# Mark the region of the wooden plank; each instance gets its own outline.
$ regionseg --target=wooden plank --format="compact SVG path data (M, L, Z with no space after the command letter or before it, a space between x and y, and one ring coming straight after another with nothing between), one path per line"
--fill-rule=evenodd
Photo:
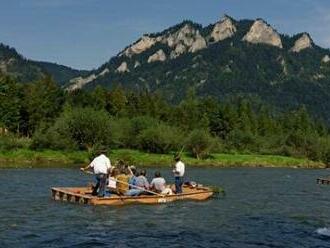
M326 185L330 184L330 178L317 178L317 183L320 184L328 184Z
M146 204L158 204L171 202L179 200L195 200L199 201L206 200L213 195L213 191L207 187L199 188L184 188L184 193L180 194L166 195L162 196L148 195L137 196L133 197L129 196L119 196L112 194L111 197L99 197L90 195L91 191L89 187L66 188L68 187L62 188L53 187L52 190L52 196L55 200L59 200L73 202L78 202L83 204L104 205L121 205L137 203Z

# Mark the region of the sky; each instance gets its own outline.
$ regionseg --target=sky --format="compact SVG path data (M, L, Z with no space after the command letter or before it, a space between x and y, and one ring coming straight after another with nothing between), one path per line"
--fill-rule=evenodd
M120 52L124 48L135 41L143 34L161 31L184 20L191 20L204 26L217 21L226 13L236 19L250 19L263 18L281 33L292 35L296 33L306 32L310 33L315 43L326 48L330 48L330 0L324 0L175 0L10 0L0 0L0 42L15 48L24 57L35 60L54 62L78 69L92 69L98 67Z

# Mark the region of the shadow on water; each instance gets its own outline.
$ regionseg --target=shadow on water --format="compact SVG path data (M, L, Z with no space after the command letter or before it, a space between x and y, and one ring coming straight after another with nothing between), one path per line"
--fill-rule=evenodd
M327 175L328 171L324 170L270 169L252 168L244 169L188 168L189 179L208 185L223 186L226 192L225 197L218 197L205 202L177 202L169 204L149 206L143 205L134 205L122 207L99 207L55 202L50 199L50 186L82 186L93 180L92 176L86 176L74 169L34 169L0 170L1 193L0 204L0 247L138 247L241 247L330 247L330 241L330 186L316 185L317 176ZM172 179L169 171L162 169L162 173L169 181ZM148 168L150 176L154 170Z

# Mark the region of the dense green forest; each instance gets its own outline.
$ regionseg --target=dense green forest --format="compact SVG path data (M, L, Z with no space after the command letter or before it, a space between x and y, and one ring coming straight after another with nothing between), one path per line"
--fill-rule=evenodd
M70 92L62 90L50 77L28 84L20 84L10 77L2 75L0 81L0 120L2 131L0 142L0 150L10 150L23 147L35 150L49 149L65 151L72 150L86 150L90 151L100 146L106 146L111 149L120 148L130 148L155 153L171 153L183 149L199 159L206 158L216 153L275 154L307 158L317 161L330 162L330 139L329 128L325 124L310 117L304 106L290 111L282 112L274 111L271 107L260 104L252 103L244 98L237 98L230 101L222 102L211 97L197 97L193 89L188 90L185 98L175 105L166 101L158 94L146 92L130 92L118 87L110 91L97 86L93 91L87 91L79 90ZM4 133L4 128L9 129L8 133Z

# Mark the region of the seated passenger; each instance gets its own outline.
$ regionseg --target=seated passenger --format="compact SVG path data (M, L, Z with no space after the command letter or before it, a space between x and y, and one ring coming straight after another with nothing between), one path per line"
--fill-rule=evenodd
M117 176L121 173L119 173L119 169L118 168L114 168L111 173L111 174L108 179L108 183L107 186L108 190L112 193L117 193L117 184L116 180Z
M166 187L166 182L165 180L161 175L159 171L157 171L156 170L154 179L152 180L150 184L150 188L156 192L157 193L163 194L165 195L169 194L169 195L173 194L171 189L168 187Z
M140 187L141 188L147 189L148 191L149 187L149 183L146 177L146 170L141 170L138 177L136 179L136 186Z
M129 189L129 183L128 185L129 179L130 178L127 174L127 170L124 168L122 168L119 175L116 178L116 183L117 191L119 195L125 195L125 194Z
M144 190L144 189L148 190L149 188L149 183L146 177L146 172L145 170L141 170L141 171L137 177L136 177L135 181L135 185L133 185L137 187L133 187L124 195L131 196L137 196L141 194L146 193Z
M135 188L131 186L134 186L136 185L136 179L138 175L137 171L135 167L136 166L128 166L128 170L130 174L129 185L130 183L129 188L131 189Z

